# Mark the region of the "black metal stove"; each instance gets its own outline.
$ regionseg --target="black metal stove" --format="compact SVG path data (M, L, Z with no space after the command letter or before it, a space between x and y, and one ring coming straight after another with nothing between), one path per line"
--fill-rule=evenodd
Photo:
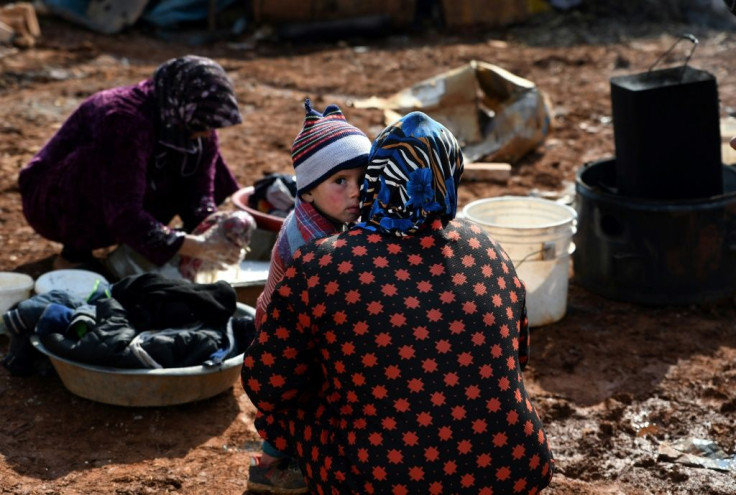
M684 66L611 79L611 91L616 157L587 164L579 170L576 180L576 206L578 221L573 261L575 281L589 290L614 299L650 304L682 304L710 302L736 293L736 169L722 165L717 89L715 79L711 74ZM682 37L697 45L697 41L691 34Z

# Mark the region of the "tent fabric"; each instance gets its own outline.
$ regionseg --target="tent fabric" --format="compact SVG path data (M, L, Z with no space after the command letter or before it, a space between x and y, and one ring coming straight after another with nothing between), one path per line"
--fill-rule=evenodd
M210 12L210 0L130 0L123 2L111 0L94 1L90 0L44 0L43 6L52 14L81 25L89 29L106 34L113 34L133 25L140 19L162 28L172 28L182 23L207 20ZM219 13L237 0L215 0L215 12Z
M91 30L107 34L114 34L136 23L148 3L148 0L132 0L124 2L116 2L112 0L97 1L85 0L44 0L43 5L50 13L72 22L79 24Z
M147 9L142 18L147 22L162 28L170 28L182 23L201 21L206 20L209 14L210 2L207 0L163 0L155 2L151 2L151 6ZM237 0L216 0L215 11L219 12L233 4Z

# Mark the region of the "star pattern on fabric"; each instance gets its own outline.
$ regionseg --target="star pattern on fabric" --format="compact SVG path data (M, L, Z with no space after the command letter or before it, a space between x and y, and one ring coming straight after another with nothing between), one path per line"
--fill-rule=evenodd
M295 252L295 263L285 271L283 282L277 288L256 342L245 354L242 383L259 411L256 423L260 433L281 450L298 454L313 493L446 493L535 494L550 482L552 459L542 425L524 389L521 371L526 361L528 334L523 286L504 251L476 225L456 220L445 226L435 221L418 235L395 239L357 229L318 241Z

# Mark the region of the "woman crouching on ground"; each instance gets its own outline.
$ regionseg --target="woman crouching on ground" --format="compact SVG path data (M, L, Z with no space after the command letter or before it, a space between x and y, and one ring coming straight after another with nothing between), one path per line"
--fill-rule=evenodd
M535 494L550 484L553 460L541 422L525 390L521 373L527 361L528 337L524 288L504 250L477 225L456 219L457 189L463 169L461 150L451 132L421 112L413 112L384 130L373 144L363 188L362 222L347 232L308 244L295 253L294 261L275 290L259 333L245 355L242 384L258 410L256 428L267 441L297 458L312 494L415 494L424 493Z

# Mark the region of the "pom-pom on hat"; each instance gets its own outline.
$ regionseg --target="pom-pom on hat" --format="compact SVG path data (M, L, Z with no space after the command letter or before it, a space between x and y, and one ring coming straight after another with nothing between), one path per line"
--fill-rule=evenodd
M297 195L307 192L338 171L366 166L372 143L361 130L348 123L337 105L331 104L321 113L312 108L308 97L304 103L306 114L302 129L294 141L291 151L297 186Z

